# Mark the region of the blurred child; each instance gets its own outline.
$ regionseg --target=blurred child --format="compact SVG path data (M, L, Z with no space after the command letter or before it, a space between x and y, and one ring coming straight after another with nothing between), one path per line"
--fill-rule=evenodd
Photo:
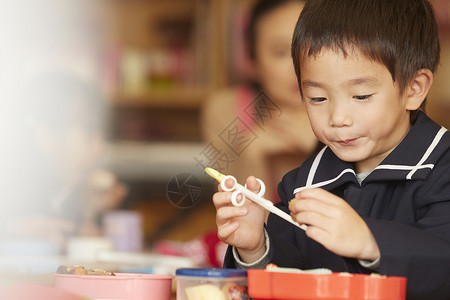
M218 236L230 245L225 260L225 266L243 268L263 267L270 262L286 267L295 267L303 269L325 267L337 272L368 273L376 272L386 275L407 276L407 299L446 299L450 294L450 144L450 135L446 129L434 123L422 110L439 61L440 51L438 31L432 7L427 0L309 0L302 11L294 32L292 47L293 60L304 103L315 135L326 147L299 167L286 174L278 188L281 201L277 206L291 214L294 220L308 226L306 232L271 214L264 230L264 209L247 200L244 207L232 207L229 192L219 191L213 198L217 211ZM248 177L247 184L251 190L258 191L259 185L254 177Z
M98 170L104 141L106 117L106 104L98 88L66 72L56 72L41 75L27 85L19 100L22 105L18 105L22 110L14 113L15 136L8 146L11 150L8 158L3 157L2 181L6 184L2 185L2 232L4 236L18 238L37 238L53 240L63 244L68 234L82 234L97 235L101 234L98 219L103 211L118 207L126 194L126 189L111 172Z

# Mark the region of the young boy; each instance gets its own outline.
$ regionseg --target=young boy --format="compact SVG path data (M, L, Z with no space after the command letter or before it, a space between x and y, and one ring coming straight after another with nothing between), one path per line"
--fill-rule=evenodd
M337 272L368 273L376 272L386 275L407 276L407 299L448 299L450 295L450 134L420 111L433 81L433 73L438 65L440 52L437 26L431 4L426 0L309 0L299 18L293 37L292 54L302 96L314 133L326 146L320 153L284 176L279 186L279 194L282 201L276 205L290 214L299 224L308 224L306 232L271 214L264 227L265 211L248 199L244 207L232 207L229 192L220 191L212 197L217 210L218 236L231 246L225 258L225 267L260 268L271 262L279 266L305 269L325 267ZM254 177L249 177L246 182L249 188L257 192L260 187Z

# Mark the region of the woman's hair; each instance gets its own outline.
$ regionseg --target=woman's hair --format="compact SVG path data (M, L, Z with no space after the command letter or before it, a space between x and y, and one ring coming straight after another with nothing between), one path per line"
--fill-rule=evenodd
M296 74L300 85L301 81L300 74L301 63L304 58L317 55L324 48L340 51L346 56L353 51L360 51L363 55L384 65L389 71L402 92L414 77L418 70L426 68L434 72L439 64L440 48L438 29L433 9L430 3L426 0L308 0L299 18L294 31L292 46L292 55ZM417 112L412 113L412 121Z
M281 6L289 2L297 1L301 2L301 0L259 0L253 7L252 12L251 10L249 21L246 32L246 39L248 42L248 54L251 60L256 60L256 49L257 29L258 23L262 17Z

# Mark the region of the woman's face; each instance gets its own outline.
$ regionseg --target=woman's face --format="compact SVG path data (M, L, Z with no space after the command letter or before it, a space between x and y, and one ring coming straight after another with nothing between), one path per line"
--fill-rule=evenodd
M256 25L255 54L254 66L257 78L265 92L282 107L297 106L301 103L301 98L291 56L291 42L296 22L304 4L298 1L292 1L281 6L261 17Z

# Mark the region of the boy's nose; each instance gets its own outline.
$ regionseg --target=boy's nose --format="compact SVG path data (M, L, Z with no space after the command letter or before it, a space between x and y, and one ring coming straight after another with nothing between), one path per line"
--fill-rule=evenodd
M353 124L353 120L351 116L351 112L349 107L343 104L337 103L333 103L330 107L330 113L329 118L330 126L333 127L337 127L350 126Z

